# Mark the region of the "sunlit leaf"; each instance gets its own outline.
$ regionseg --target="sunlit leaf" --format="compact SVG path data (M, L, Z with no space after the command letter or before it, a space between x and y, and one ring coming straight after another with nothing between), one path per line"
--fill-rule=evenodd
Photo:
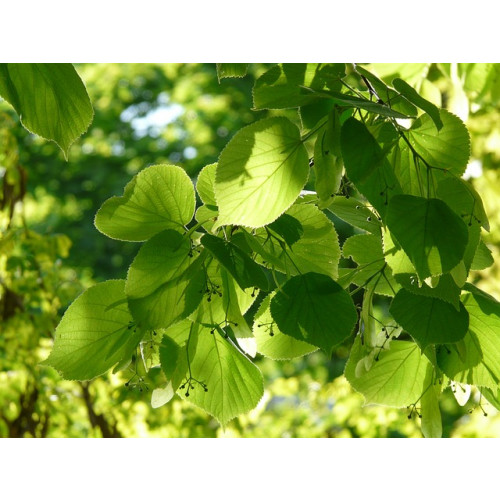
M427 371L431 365L427 357L423 356L418 346L412 342L396 340L391 343L389 350L381 350L377 361L373 362L369 370L355 371L359 361L367 355L358 335L352 347L350 355L344 374L354 389L364 396L367 404L373 403L397 407L405 407L416 403L424 391Z
M73 302L64 315L56 330L54 346L50 356L42 363L53 367L61 373L65 379L80 380L89 380L101 375L123 359L129 357L137 346L142 337L143 332L133 324L133 319L129 311L124 290L125 280L111 280L96 285L88 289Z
M216 66L217 74L219 81L224 78L235 78L233 77L241 78L245 76L247 72L248 67L248 63L217 63Z
M217 168L215 190L219 214L218 225L236 224L251 227L260 227L270 223L282 214L298 197L306 182L309 174L308 155L296 126L284 117L275 117L259 121L240 130L231 140L221 154Z
M190 178L182 168L171 165L156 165L144 169L126 185L123 196L110 198L104 203L96 214L95 223L98 230L112 238L127 241L145 241L164 229L175 229L182 230L184 226L190 222L194 214L195 206L195 197L194 188Z
M190 388L186 381L185 387L179 387L178 393L182 398L205 410L209 414L214 416L223 426L229 421L238 415L249 411L255 407L263 396L263 379L260 370L240 352L230 341L225 339L217 332L211 334L209 329L198 325L193 328L192 335L189 341L190 365L188 380L194 388Z
M427 113L423 115L415 121L408 133L410 142L417 153L432 167L453 173L457 176L461 176L465 171L470 155L470 138L466 127L460 119L445 109L440 109L440 116L443 126L438 132L433 120Z

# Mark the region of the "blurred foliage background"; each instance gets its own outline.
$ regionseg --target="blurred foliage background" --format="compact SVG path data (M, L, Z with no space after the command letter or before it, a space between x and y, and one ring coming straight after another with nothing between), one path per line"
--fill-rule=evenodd
M89 131L72 146L68 163L54 143L43 141L22 128L12 108L0 101L0 437L421 437L419 422L409 418L406 410L363 405L363 397L352 390L342 375L349 348L340 346L330 361L319 351L301 359L284 362L262 359L258 361L266 382L265 396L256 409L230 423L224 431L210 416L177 398L164 407L152 410L149 396L160 370L151 370L146 386L127 388L121 375L110 374L88 383L63 381L52 368L37 366L49 353L55 327L68 304L90 284L112 278L124 278L139 245L110 240L93 228L93 219L98 208L110 196L120 194L133 175L150 164L171 163L182 166L194 179L203 166L214 162L232 135L245 125L265 116L266 112L252 112L252 83L269 65L252 64L246 78L217 80L215 64L82 64L76 66L87 87L96 114ZM484 200L492 230L485 237L496 264L474 275L474 281L487 292L500 299L500 68L491 64L384 64L371 67L382 77L397 75L413 84L425 97L459 115L468 125L472 140L472 157L467 174ZM500 437L500 413L473 394L465 407L460 407L449 388L441 401L444 437ZM348 236L349 227L334 219L342 241ZM286 111L288 117L297 120L296 111Z

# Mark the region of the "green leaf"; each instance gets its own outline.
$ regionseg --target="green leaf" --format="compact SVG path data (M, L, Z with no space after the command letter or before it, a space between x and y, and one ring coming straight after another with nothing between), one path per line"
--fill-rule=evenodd
M428 185L434 185L434 179L432 171L429 171L421 161L415 160L415 155L405 140L402 137L389 154L389 159L394 168L394 172L405 194L409 194L417 196L431 196L427 191Z
M436 196L446 202L457 214L458 212L470 228L475 222L485 228L488 232L490 229L488 218L483 205L482 199L472 185L468 182L460 178L454 177L449 177L440 181L437 187Z
M461 290L456 284L450 273L432 278L438 282L431 287L424 282L418 279L415 268L397 241L393 241L389 231L385 230L383 234L384 254L385 260L392 269L394 278L397 283L409 291L418 295L422 295L439 298L452 304L458 312L460 305L460 296Z
M469 315L469 330L464 339L462 356L456 349L440 349L438 353L438 360L439 366L448 377L458 382L488 388L492 390L496 390L500 381L500 303L491 297L481 293L478 289L471 288L474 293L467 293L462 296L462 301Z
M91 287L78 297L67 310L56 329L53 349L49 357L42 364L51 366L61 373L64 378L74 380L90 380L104 373L117 363L131 355L137 346L143 335L142 331L133 324L133 319L128 309L124 290L125 280L110 280Z
M399 77L409 83L410 85L419 86L429 72L430 63L376 63L369 66L386 81L389 82L393 81L395 77Z
M85 87L83 83L72 64L50 63L22 64L0 63L0 95L13 106L19 116L24 127L29 131L54 142L60 147L67 159L70 145L87 130L93 118L93 109Z
M464 338L469 325L469 315L461 303L459 312L450 304L437 298L414 294L402 288L396 295L391 304L390 311L395 320L413 337L423 351L429 344L445 344L457 342Z
M453 305L456 310L460 311L460 296L461 290L456 284L450 273L437 277L438 283L432 287L423 282L419 282L415 275L416 274L404 273L402 274L394 274L394 279L404 288L414 294L437 298L445 301Z
M356 64L356 72L364 76L373 89L377 93L378 97L381 101L380 104L390 105L392 109L400 112L408 116L416 116L418 112L415 106L402 95L394 90L388 87L385 83L372 73L360 66Z
M276 233L288 246L292 246L295 243L300 240L304 233L304 229L300 221L286 212L273 222L266 227Z
M421 407L421 426L422 432L425 438L442 438L442 422L439 404L439 397L441 390L441 385L432 383L432 375L428 379L428 387L424 392L420 401ZM428 373L432 374L434 370L433 367L428 367Z
M459 177L464 174L470 155L470 138L466 127L462 121L456 116L444 109L440 109L440 117L443 125L441 129L437 132L433 120L428 114L424 114L414 122L411 128L408 132L409 140L416 152L432 167L438 169L442 169Z
M210 329L195 324L189 341L190 367L190 375L194 389L189 389L189 396L186 396L187 388L179 389L179 395L183 398L204 410L214 417L224 426L233 418L254 408L263 396L263 378L259 369L242 354L238 351L234 345L216 332L210 335ZM206 385L206 392L199 382Z
M289 248L286 248L283 242L269 237L265 230L258 230L255 235L262 252L257 246L256 251L275 268L289 275L296 275L300 273L315 272L325 274L336 280L338 273L338 264L340 257L340 249L338 241L338 236L332 223L325 214L314 205L294 205L284 214L298 221L303 231L302 237Z
M215 194L215 181L217 165L218 164L214 163L204 167L200 172L197 179L196 185L196 189L200 198L204 204L216 207L217 205Z
M221 269L221 274L223 289L222 303L225 313L224 323L226 324L226 330L231 330L238 344L243 351L252 358L256 356L257 352L257 345L256 340L249 326L240 309L238 297L236 290L236 284L225 269Z
M318 126L318 122L329 114L337 106L333 100L320 99L299 107L299 114L303 132L312 130Z
M341 139L342 151L349 179L356 184L360 182L365 181L380 167L384 160L385 156L382 150L374 138L363 123L353 118L349 118L342 127Z
M329 90L316 90L310 87L304 86L304 90L309 91L311 95L320 97L326 99L333 100L337 105L345 107L350 107L362 109L378 115L389 117L407 119L415 116L401 113L386 105L377 103L364 98L360 98L355 96L344 94L340 92Z
M189 177L182 168L171 165L156 165L144 169L138 174L126 185L123 196L110 198L104 203L96 214L95 223L98 230L111 238L126 241L145 241L161 231L168 229L181 229L192 220L195 208L195 195L193 185Z
M330 355L334 347L342 342L351 334L357 319L357 313L351 298L334 280L322 274L314 273L306 273L292 278L286 282L271 301L271 314L281 332L300 340L316 346L320 348Z
M380 234L381 223L372 211L356 198L348 197L336 196L328 208L328 210L342 220L355 227L369 232L375 234Z
M282 214L297 199L307 180L309 173L308 154L300 138L298 128L285 117L273 117L256 122L240 130L231 140L221 154L217 168L215 190L219 213L218 226L233 224L254 227L260 227L270 223Z
M154 236L142 246L132 263L128 271L125 292L129 298L137 298L144 297L152 293L165 283L182 275L187 269L193 259L191 251L191 240L175 230L168 229Z
M205 283L205 272L200 269L204 256L202 255L192 263L182 274L178 275L172 270L164 276L158 277L149 277L150 281L143 285L139 283L134 283L128 286L137 293L141 292L141 296L137 295L128 298L130 311L138 324L149 329L157 329L166 328L188 317L198 306L202 300ZM135 272L133 276L138 277L141 273ZM160 282L162 283L155 290L151 291Z
M174 393L176 392L184 379L188 369L186 345L181 346L172 339L168 335L164 335L159 349L159 353L161 366L169 384L169 389Z
M349 118L343 125L341 131L341 145L344 164L348 178L355 184L357 188L370 202L384 219L390 198L402 192L393 170L378 143L364 124L353 118Z
M411 102L428 114L433 121L438 132L443 126L440 115L439 108L418 94L416 90L400 78L395 78L392 83L395 89L408 99Z
M256 263L243 251L238 247L230 242L209 234L204 234L201 239L201 242L210 252L232 276L243 290L250 287L255 287L263 290L267 290L269 286L268 280L263 268Z
M389 350L380 350L378 361L371 363L370 369L366 369L360 361L367 356L367 350L362 344L359 335L352 346L350 356L345 368L345 376L353 388L365 397L366 404L379 404L396 407L406 407L417 402L425 389L427 369L432 366L426 356L423 356L417 345L412 342L398 340L391 342Z
M471 270L482 270L487 268L493 265L494 261L491 250L486 246L483 240L480 241L475 254L473 260L471 264Z
M257 351L263 355L271 359L278 360L291 359L303 356L317 350L317 347L282 333L273 319L270 310L270 301L274 296L274 292L265 298L259 307L254 319L253 331L257 344Z
M392 296L399 287L392 277L387 267L383 254L381 237L371 234L360 234L349 237L345 242L343 246L342 252L345 258L351 257L354 262L358 264L358 268L351 269L344 275L344 279L350 275L350 280L358 286L362 286L368 288L373 288L375 293Z
M318 98L304 91L302 86L311 87L315 89L322 89L328 86L336 88L340 77L345 74L345 64L339 64L329 65L313 63L295 63L285 64L275 66L259 77L255 83L253 91L255 109L278 109L299 107L310 103Z
M233 78L235 77L240 78L244 77L247 73L249 63L216 63L217 76L219 81L223 78Z
M340 148L340 121L337 113L332 113L329 118L326 130L320 133L316 140L314 148L314 170L316 175L315 184L315 189L320 201L319 205L321 209L325 205L330 203L332 198L339 189L341 183L343 170L343 163Z
M482 389L481 387L481 395L484 396L487 401L496 409L500 411L500 394L498 393L498 389L496 390L491 390L487 388L483 387Z
M407 195L396 195L390 201L386 219L387 225L415 267L421 280L431 276L447 273L453 269L463 258L468 240L467 228L461 218L452 211L443 201L436 199L429 199Z
M215 206L209 205L202 205L196 210L195 217L196 221L202 224L202 227L207 231L211 233L215 225L218 215L218 211Z
M224 323L228 315L226 298L222 297L224 289L227 285L223 281L222 276L226 272L218 260L214 259L206 266L206 274L203 289L205 293L201 302L196 310L190 315L190 319L197 322L213 326ZM256 299L256 294L254 289L250 288L243 290L234 283L234 288L238 302L237 306L244 315ZM227 280L233 280L232 276L228 276Z

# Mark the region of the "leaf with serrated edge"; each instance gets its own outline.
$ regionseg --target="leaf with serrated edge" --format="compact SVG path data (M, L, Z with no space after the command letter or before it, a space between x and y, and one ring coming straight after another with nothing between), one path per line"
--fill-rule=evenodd
M440 117L443 127L437 132L433 120L428 114L424 114L414 122L411 128L408 132L409 140L416 152L432 167L450 172L457 176L461 176L465 171L470 155L470 138L466 127L462 121L456 116L444 109L440 109Z
M314 273L306 273L292 278L284 284L271 301L271 314L281 332L321 348L327 355L331 355L333 348L342 342L351 334L357 319L356 309L349 294L338 285L334 280L322 274Z
M20 117L22 124L27 130L44 138L55 142L62 150L66 159L72 143L86 131L92 121L94 112L84 84L72 64L62 63L13 64L3 63L0 66L0 95L13 106Z
M128 297L130 310L135 320L142 326L151 329L167 328L187 317L197 308L203 296L202 292L205 285L205 275L199 264L204 257L200 256L190 267L179 276L166 280L157 288L153 292L141 297Z
M175 230L166 230L154 236L143 245L134 259L128 271L127 280L125 288L126 293L129 298L137 298L144 297L152 293L163 284L180 276L191 264L192 259L190 239Z
M204 204L213 206L215 207L217 205L215 195L215 179L217 164L213 163L204 167L200 172L197 179L196 186L197 193Z
M381 227L381 223L373 212L369 208L365 206L363 202L355 198L349 197L336 196L328 208L329 211L347 223L355 227L369 232L375 234L380 234Z
M333 224L323 212L313 205L294 205L284 214L298 221L302 229L302 236L287 249L274 239L268 237L267 232L263 229L258 229L255 233L254 239L256 239L263 251L256 247L256 251L262 255L263 259L279 270L293 276L301 273L314 272L321 273L336 279L338 275L338 263L340 259L340 250L337 233Z
M143 170L130 181L125 188L123 196L110 198L104 203L96 214L95 223L98 230L111 238L126 241L144 241L165 229L172 229L183 230L184 226L190 222L193 217L195 208L195 194L193 185L190 178L182 168L171 165L154 165Z
M216 63L217 76L219 81L224 78L241 78L245 76L247 72L249 63Z
M132 324L133 320L128 308L124 291L125 280L110 280L91 287L78 297L70 306L56 329L54 346L50 355L42 364L52 366L62 374L64 378L74 380L90 380L104 373L117 363L130 356L142 338L143 332Z
M216 173L215 193L219 210L218 227L230 224L257 228L271 223L293 204L303 188L309 175L308 154L301 140L298 128L286 118L274 117L258 121L242 129L234 136L220 155Z
M423 356L417 345L412 342L398 340L391 342L389 350L381 350L378 361L372 363L369 370L359 370L355 374L358 363L365 355L365 350L358 335L353 345L344 373L351 386L365 397L366 404L378 404L396 407L406 407L417 402L425 389L426 376L428 368L432 366L426 356Z
M177 393L184 399L201 408L214 417L224 426L232 419L256 407L263 395L263 378L259 369L239 351L228 339L224 339L218 332L211 334L210 329L199 325L195 325L189 341L190 365L190 373L192 378L198 382L193 382L194 389L189 389L189 396L186 396L186 388L180 388ZM207 392L203 388L199 382L206 384Z
M462 301L469 314L469 329L464 339L465 345L465 358L461 359L457 351L453 349L440 349L438 355L439 366L448 377L457 382L484 387L496 390L500 381L500 304L494 298L482 295L479 289L469 288L475 291L463 295Z
M274 292L263 300L254 318L253 332L257 342L257 351L263 355L271 359L278 360L291 359L303 356L317 350L318 348L307 343L296 339L281 332L271 316L270 307L270 301L274 295Z
M431 276L447 273L453 269L463 258L468 240L467 226L443 201L433 198L429 199L408 195L397 195L390 200L387 215L387 225L415 267L421 280Z
M461 303L459 312L449 303L434 297L416 295L402 288L396 295L391 304L390 311L394 318L414 339L423 351L429 344L445 344L458 342L465 337L469 324L469 315Z

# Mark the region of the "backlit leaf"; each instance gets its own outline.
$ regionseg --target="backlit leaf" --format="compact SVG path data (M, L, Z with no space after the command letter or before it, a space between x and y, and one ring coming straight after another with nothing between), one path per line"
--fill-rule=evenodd
M189 177L182 168L171 165L156 165L144 169L126 185L123 196L110 198L104 203L96 214L95 223L98 230L111 238L127 241L145 241L164 229L175 229L182 230L184 226L190 222L194 214L195 206L195 195L193 185Z
M110 280L91 287L78 297L70 306L64 315L56 330L54 346L50 356L42 363L53 367L61 373L64 378L74 380L90 380L104 373L121 360L130 356L137 346L143 335L143 331L135 326L127 305L126 297L124 292L125 280Z
M231 140L221 154L216 173L215 191L219 213L218 226L233 224L251 227L260 227L270 223L282 214L297 199L307 180L309 174L308 155L296 126L284 117L275 117L259 121L240 130Z

